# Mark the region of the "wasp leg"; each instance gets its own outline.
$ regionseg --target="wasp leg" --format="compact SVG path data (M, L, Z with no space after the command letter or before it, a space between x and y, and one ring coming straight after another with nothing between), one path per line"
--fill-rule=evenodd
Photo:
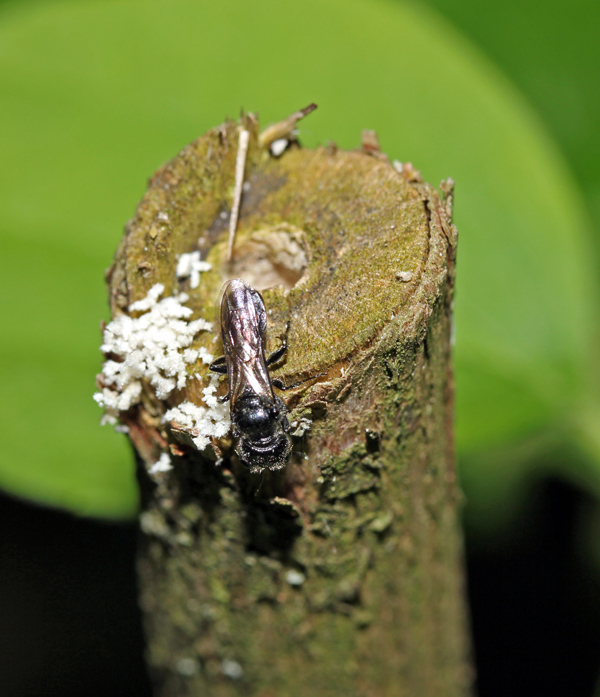
M271 366L279 361L287 351L287 339L284 338L281 347L276 350L268 357L266 362L267 366Z
M222 374L227 374L227 369L226 358L225 356L221 356L214 361L210 364L209 369L214 372Z
M289 331L290 321L289 319L286 324L285 332L280 336L282 343L281 347L273 352L268 358L266 362L267 367L277 363L283 356L286 353L288 345L287 344L287 336Z
M276 403L280 410L281 416L281 424L284 432L288 434L291 429L287 415L287 409L284 402L280 397L276 395L275 397Z
M216 373L223 374L227 374L227 365L225 356L221 356L211 363L209 367L210 370ZM230 391L228 391L226 395L223 395L217 398L219 403L224 403L231 398Z
M286 391L294 388L304 383L319 377L327 375L327 373L325 372L316 375L310 376L304 379L295 382L288 385L285 385L281 380L276 378L272 380L272 385L283 391Z

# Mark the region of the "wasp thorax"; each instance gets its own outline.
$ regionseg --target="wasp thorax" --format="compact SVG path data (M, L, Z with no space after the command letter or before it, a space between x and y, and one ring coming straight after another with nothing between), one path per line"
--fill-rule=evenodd
M278 408L272 404L265 404L259 397L252 395L253 396L243 397L239 399L235 409L234 417L234 421L237 428L246 437L251 440L262 440L271 436L282 428L279 422L280 414Z

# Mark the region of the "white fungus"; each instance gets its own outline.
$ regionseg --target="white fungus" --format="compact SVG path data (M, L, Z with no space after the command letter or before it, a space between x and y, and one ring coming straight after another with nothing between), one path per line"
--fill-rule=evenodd
M121 360L110 359L104 362L102 373L104 384L102 391L95 394L94 399L106 409L102 423L116 423L119 412L126 411L141 400L142 380L147 380L155 390L158 399L164 399L176 388L184 388L188 375L186 366L200 359L209 364L213 357L205 350L188 349L197 333L212 329L212 324L203 319L189 321L193 310L183 305L188 299L186 293L158 300L164 291L163 284L155 284L145 298L130 305L129 312L142 312L138 318L124 314L117 317L106 326L103 336L102 352Z
M290 435L297 437L302 437L306 432L310 430L312 424L312 420L307 417L302 417L297 420L292 422L291 426L294 430L290 431Z
M212 268L210 263L201 260L201 255L199 250L194 252L182 254L179 258L176 270L176 276L180 279L190 278L190 288L194 289L198 287L200 283L200 273L208 271Z
M197 660L193 658L182 658L177 661L175 668L178 674L186 677L190 677L196 674L199 669L199 665Z
M221 438L230 430L229 403L220 403L215 395L219 378L215 375L211 375L211 383L203 391L203 400L206 406L199 406L187 401L167 411L164 417L164 421L172 421L176 423L189 433L195 446L201 451L210 443L210 437Z
M285 578L288 584L295 587L298 587L302 585L306 579L305 575L299 571L294 569L291 569L286 572Z
M223 674L231 679L236 680L242 678L244 673L242 666L237 662L233 660L228 659L224 659L221 663L221 670Z
M169 454L167 452L163 452L160 457L159 460L152 465L149 470L149 474L154 474L166 472L172 470L173 468Z

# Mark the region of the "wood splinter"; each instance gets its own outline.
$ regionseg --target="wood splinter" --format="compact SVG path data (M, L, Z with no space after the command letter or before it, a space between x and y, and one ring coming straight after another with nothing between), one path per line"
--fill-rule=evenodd
M238 147L235 172L235 179L232 209L229 224L229 234L228 243L227 262L231 263L233 255L233 249L243 187L244 173L250 136L250 132L246 129L242 129L239 134Z
M234 190L232 208L229 224L229 230L227 260L228 265L232 262L234 245L244 180L244 174L250 135L249 130L243 129L239 132L238 148L236 162ZM292 132L297 122L312 112L317 108L317 104L313 103L295 112L283 120L265 129L259 136L259 146L266 148L276 141L284 138Z

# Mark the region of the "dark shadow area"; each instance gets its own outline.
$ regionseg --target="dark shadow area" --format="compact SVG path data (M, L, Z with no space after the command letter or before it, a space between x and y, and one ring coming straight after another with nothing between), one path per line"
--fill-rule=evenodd
M136 602L135 565L136 525L108 524L76 517L0 495L0 694L5 697L150 697L151 692L143 661L143 642L141 622Z
M469 594L478 677L477 690L479 697L531 697L538 694L547 697L593 697L600 666L600 577L590 558L589 523L598 507L597 502L585 493L559 480L547 480L538 484L531 492L521 517L503 536L494 539L479 537L475 531L467 529L466 536Z
M273 556L283 560L287 559L297 538L302 532L303 526L298 510L289 498L289 473L295 470L291 465L282 470L276 471L265 470L259 474L253 474L239 463L235 469L237 483L245 509L246 543L248 550L268 556Z
M151 697L150 685L144 668L142 630L136 599L134 559L136 539L136 526L103 524L0 496L0 694L4 697ZM598 511L596 502L586 494L557 480L540 483L532 492L522 517L503 538L482 538L467 530L469 589L477 661L479 697L559 696L592 697L600 662L600 577L589 556L589 522ZM273 516L280 520L289 515L288 524L294 525L292 511L270 511L248 500L258 518L252 524L254 540L265 542L263 524L270 530Z
M174 510L185 507L191 503L200 507L204 527L214 521L219 508L223 505L224 489L239 491L244 511L243 517L246 549L268 556L286 559L303 527L298 510L289 498L290 490L295 486L294 475L299 469L289 464L286 468L276 471L265 470L255 475L234 455L217 464L192 451L186 451L186 458L173 457L174 473L168 494L177 504ZM142 461L137 457L137 477L143 509L155 509L161 490L148 474ZM198 535L202 526L197 521L190 521L189 529ZM167 524L181 525L181 518L165 515ZM165 488L162 495L167 493Z

